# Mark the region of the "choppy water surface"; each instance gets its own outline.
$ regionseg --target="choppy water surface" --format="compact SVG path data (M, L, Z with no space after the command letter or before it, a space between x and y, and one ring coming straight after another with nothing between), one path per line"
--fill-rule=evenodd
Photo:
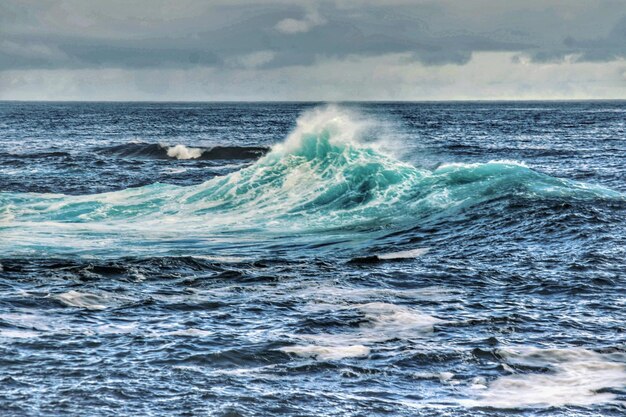
M0 106L0 407L5 415L299 415L623 415L626 411L626 282L626 102L537 103L473 103L357 104L9 103Z

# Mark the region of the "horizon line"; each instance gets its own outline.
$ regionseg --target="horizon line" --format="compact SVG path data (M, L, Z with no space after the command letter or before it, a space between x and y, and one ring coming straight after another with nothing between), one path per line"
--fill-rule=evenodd
M617 102L626 101L626 98L573 98L569 99L440 99L418 100L97 100L85 99L87 100L45 99L28 100L20 99L0 99L0 103L199 103L265 103L269 104L274 103L278 104L283 103L309 103L313 104L326 103L415 103L452 103L507 102L511 103L520 102Z

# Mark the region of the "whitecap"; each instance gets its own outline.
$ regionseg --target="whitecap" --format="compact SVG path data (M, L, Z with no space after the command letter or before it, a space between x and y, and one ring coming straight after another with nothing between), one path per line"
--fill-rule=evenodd
M199 158L203 154L203 149L197 148L193 148L180 144L168 147L167 148L167 155L172 158L175 158L180 160L195 159Z
M385 260L406 259L415 258L420 256L428 252L430 248L417 248L403 251L394 252L379 254L376 256L380 259Z
M369 355L370 351L368 347L361 345L333 346L301 345L295 345L278 349L281 351L298 355L304 357L311 357L320 360L338 360L346 358L365 357Z

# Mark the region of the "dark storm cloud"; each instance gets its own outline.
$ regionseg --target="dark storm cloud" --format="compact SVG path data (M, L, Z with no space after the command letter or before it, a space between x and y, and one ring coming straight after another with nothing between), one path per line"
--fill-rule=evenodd
M337 1L313 2L196 1L192 0L172 1L151 0L118 2L4 0L0 5L0 70L16 69L145 68L187 68L197 66L228 68L240 66L273 68L312 64L316 59L407 53L416 61L429 65L466 64L475 52L496 51L520 52L536 62L557 61L569 56L582 61L606 61L626 57L626 3L622 1L504 1L496 0L384 2Z
M626 56L626 15L611 29L606 37L586 39L578 39L571 37L565 38L564 45L574 51L582 51L582 60L595 61L607 61Z

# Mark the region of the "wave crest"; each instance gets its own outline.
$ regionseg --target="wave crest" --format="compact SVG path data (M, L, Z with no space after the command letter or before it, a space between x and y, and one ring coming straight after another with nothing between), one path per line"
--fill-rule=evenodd
M172 159L187 160L191 159L208 160L230 160L257 159L267 153L269 149L264 147L215 146L206 148L200 147L191 147L181 144L171 146L160 144L137 142L133 142L114 146L96 149L101 154L117 156L124 158L147 159Z

